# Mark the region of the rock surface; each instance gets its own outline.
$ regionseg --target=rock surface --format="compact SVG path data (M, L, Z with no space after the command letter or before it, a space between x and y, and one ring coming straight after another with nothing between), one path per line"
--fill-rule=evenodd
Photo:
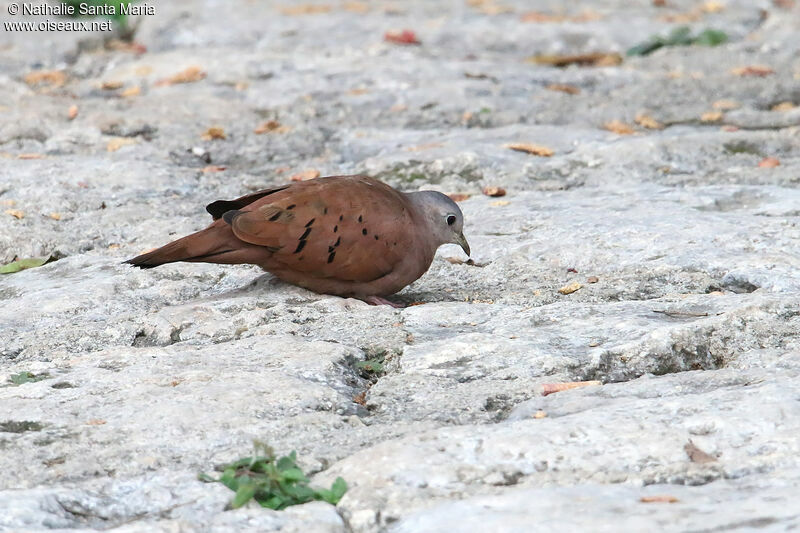
M233 531L359 532L588 530L645 531L785 530L800 527L796 498L800 485L800 264L799 41L800 8L790 1L654 2L595 1L586 10L559 2L510 0L292 3L191 1L155 4L156 15L136 18L135 47L99 33L4 32L0 55L0 260L51 255L58 261L0 278L0 530ZM456 246L442 247L430 271L396 298L415 305L399 310L310 293L278 282L254 267L179 264L141 272L120 261L208 224L204 204L282 182L309 169L325 175L366 172L404 190L428 188L471 196L461 202L475 264L466 264ZM281 454L294 450L317 486L342 476L351 487L337 507L318 502L274 512L254 505L226 511L232 493L221 485L199 483L197 474L249 454L254 439L268 443ZM723 29L731 40L720 47L666 47L646 57L625 57L620 65L552 67L527 62L532 55L618 53L686 21L694 30ZM597 380L603 384L544 396L545 383ZM384 42L385 32L413 29L421 45ZM549 158L507 149L509 143L537 144L553 150ZM9 380L24 371L43 379L17 386ZM508 189L501 199L480 194L487 185ZM383 362L378 374L363 370L366 359ZM182 71L187 83L163 83Z

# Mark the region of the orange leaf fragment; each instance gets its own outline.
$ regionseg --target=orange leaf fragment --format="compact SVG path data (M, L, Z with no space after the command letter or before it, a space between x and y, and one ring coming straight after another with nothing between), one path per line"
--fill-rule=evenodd
M406 29L399 32L391 31L386 32L384 36L385 41L397 44L408 45L419 45L421 44L414 31Z
M448 194L448 197L453 200L453 201L458 202L464 201L470 198L472 196L470 194L462 193L450 193L452 194Z
M787 111L794 109L797 107L793 102L789 101L785 101L775 105L771 107L771 111L776 111L780 112Z
M636 123L645 128L650 129L663 129L664 125L651 116L646 114L640 113L634 119Z
M506 195L506 191L504 188L495 186L488 186L483 188L482 193L487 196L492 197L501 197Z
M109 80L101 83L100 88L103 90L115 90L119 89L123 86L123 82L114 80Z
M201 136L202 139L207 141L214 140L223 140L227 138L223 127L214 126L207 129Z
M780 160L776 158L772 157L767 157L758 162L758 167L765 168L772 168L780 166Z
M369 11L370 7L366 2L356 1L349 1L344 3L342 7L347 11L357 13L365 13Z
M716 110L732 110L740 107L740 103L734 100L726 99L716 100L712 105L712 108Z
M499 200L491 202L490 202L489 206L496 207L504 207L510 205L511 202L507 200Z
M141 94L141 87L139 86L133 86L123 90L120 94L121 96L127 98L137 96Z
M278 121L270 120L265 122L253 130L255 134L262 134L270 132L281 133L287 133L290 129L289 127L281 125Z
M538 410L534 413L533 418L536 419L542 419L547 417L547 413L545 411L541 410Z
M96 426L99 425L103 425L107 423L107 421L102 419L91 419L86 422L87 425L92 425Z
M216 172L221 172L227 169L226 168L225 166L211 165L209 165L201 169L201 172L205 173Z
M78 115L79 110L77 106L78 105L73 105L69 107L67 114L69 120L71 120L75 119Z
M332 10L332 7L328 5L314 4L302 4L295 6L289 6L281 7L280 10L282 14L290 16L307 15L321 14L328 13Z
M578 282L573 282L558 289L558 292L563 295L571 294L577 291L584 286Z
M731 70L731 73L740 76L760 77L764 77L773 74L774 70L770 67L765 65L747 65L749 66L738 67Z
M21 219L25 217L25 213L21 210L15 209L10 209L5 211L5 213L17 219Z
M42 154L36 153L21 153L17 155L17 159L24 160L29 160L42 159L46 157Z
M538 55L527 58L526 61L537 64L558 67L565 67L570 65L597 66L613 66L622 63L622 56L617 53L600 53L591 53L572 55Z
M679 502L679 499L673 496L667 495L656 495L652 496L643 496L640 498L640 502L645 503L674 503Z
M545 146L528 143L513 143L506 145L506 148L542 157L549 157L555 154L553 150Z
M61 220L62 216L61 214L57 212L53 212L48 215L50 219L57 220L55 221Z
M720 111L710 111L702 114L700 118L700 122L717 122L723 119L724 114Z
M613 120L604 124L604 129L620 135L628 135L636 133L635 129L631 126L621 121L617 120Z
M690 439L684 447L685 451L692 462L697 463L703 464L717 461L716 457L712 456L695 445Z
M109 141L106 148L108 152L114 152L125 146L131 145L136 143L135 139L122 137L117 137L110 140Z
M320 171L315 169L310 169L298 173L291 176L290 179L292 181L305 181L317 178L320 176Z
M545 87L549 90L561 92L572 95L576 95L580 93L580 89L572 85L564 84L550 84Z
M40 71L42 70L29 73L24 76L25 83L31 86L36 86L45 84L57 87L63 86L67 79L66 74L62 71Z
M589 381L568 382L556 383L548 383L542 385L542 396L577 388L592 386L598 386L602 385L602 382L598 380L593 380Z
M175 74L172 76L161 80L156 83L157 86L161 86L196 82L203 79L208 75L200 67L194 66L190 66L184 70Z

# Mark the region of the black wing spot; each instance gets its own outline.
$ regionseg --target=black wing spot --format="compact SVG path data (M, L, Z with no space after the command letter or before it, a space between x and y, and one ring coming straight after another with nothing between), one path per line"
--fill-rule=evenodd
M378 235L374 235L374 239L377 240L379 240L379 236Z
M273 216L269 218L269 221L275 221L279 219L282 213L281 212L281 211L276 212Z
M335 225L333 231L335 234L338 230L338 225Z
M329 246L328 248L328 252L329 254L334 252L335 250L335 246Z
M358 220L359 223L363 222L363 216L361 215L359 215Z
M334 245L334 247L338 247L340 245L341 237L339 237Z
M328 209L326 206L323 211L323 214L327 214L328 213Z
M287 210L291 210L295 208L296 206L296 204L292 204L286 207Z
M313 218L304 226L307 228L313 224L315 220L315 218Z
M340 215L339 220L340 222L343 221L343 215Z
M362 235L367 235L368 232L366 228L362 229Z
M300 240L297 247L293 253L296 253L294 254L301 252L304 247L306 243L306 241L304 240Z
M307 228L303 234L303 235L299 237L299 240L305 240L308 236L313 228L309 227L307 227Z
M327 263L332 263L334 259L335 255L335 251L333 252L331 252L327 260Z

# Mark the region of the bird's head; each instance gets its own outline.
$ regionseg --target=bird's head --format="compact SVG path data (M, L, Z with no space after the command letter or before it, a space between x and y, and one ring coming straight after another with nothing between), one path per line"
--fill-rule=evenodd
M450 243L459 245L466 254L470 256L470 247L463 234L464 218L459 206L448 196L436 191L420 191L408 194L412 201L425 218L437 247L441 245Z

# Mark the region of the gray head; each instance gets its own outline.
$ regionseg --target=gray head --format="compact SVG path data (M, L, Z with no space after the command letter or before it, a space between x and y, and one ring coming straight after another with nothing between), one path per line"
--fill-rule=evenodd
M408 193L408 197L424 216L431 232L436 247L444 244L451 243L459 245L469 257L471 248L463 234L463 227L464 221L462 212L456 203L446 195L436 191L421 191Z

